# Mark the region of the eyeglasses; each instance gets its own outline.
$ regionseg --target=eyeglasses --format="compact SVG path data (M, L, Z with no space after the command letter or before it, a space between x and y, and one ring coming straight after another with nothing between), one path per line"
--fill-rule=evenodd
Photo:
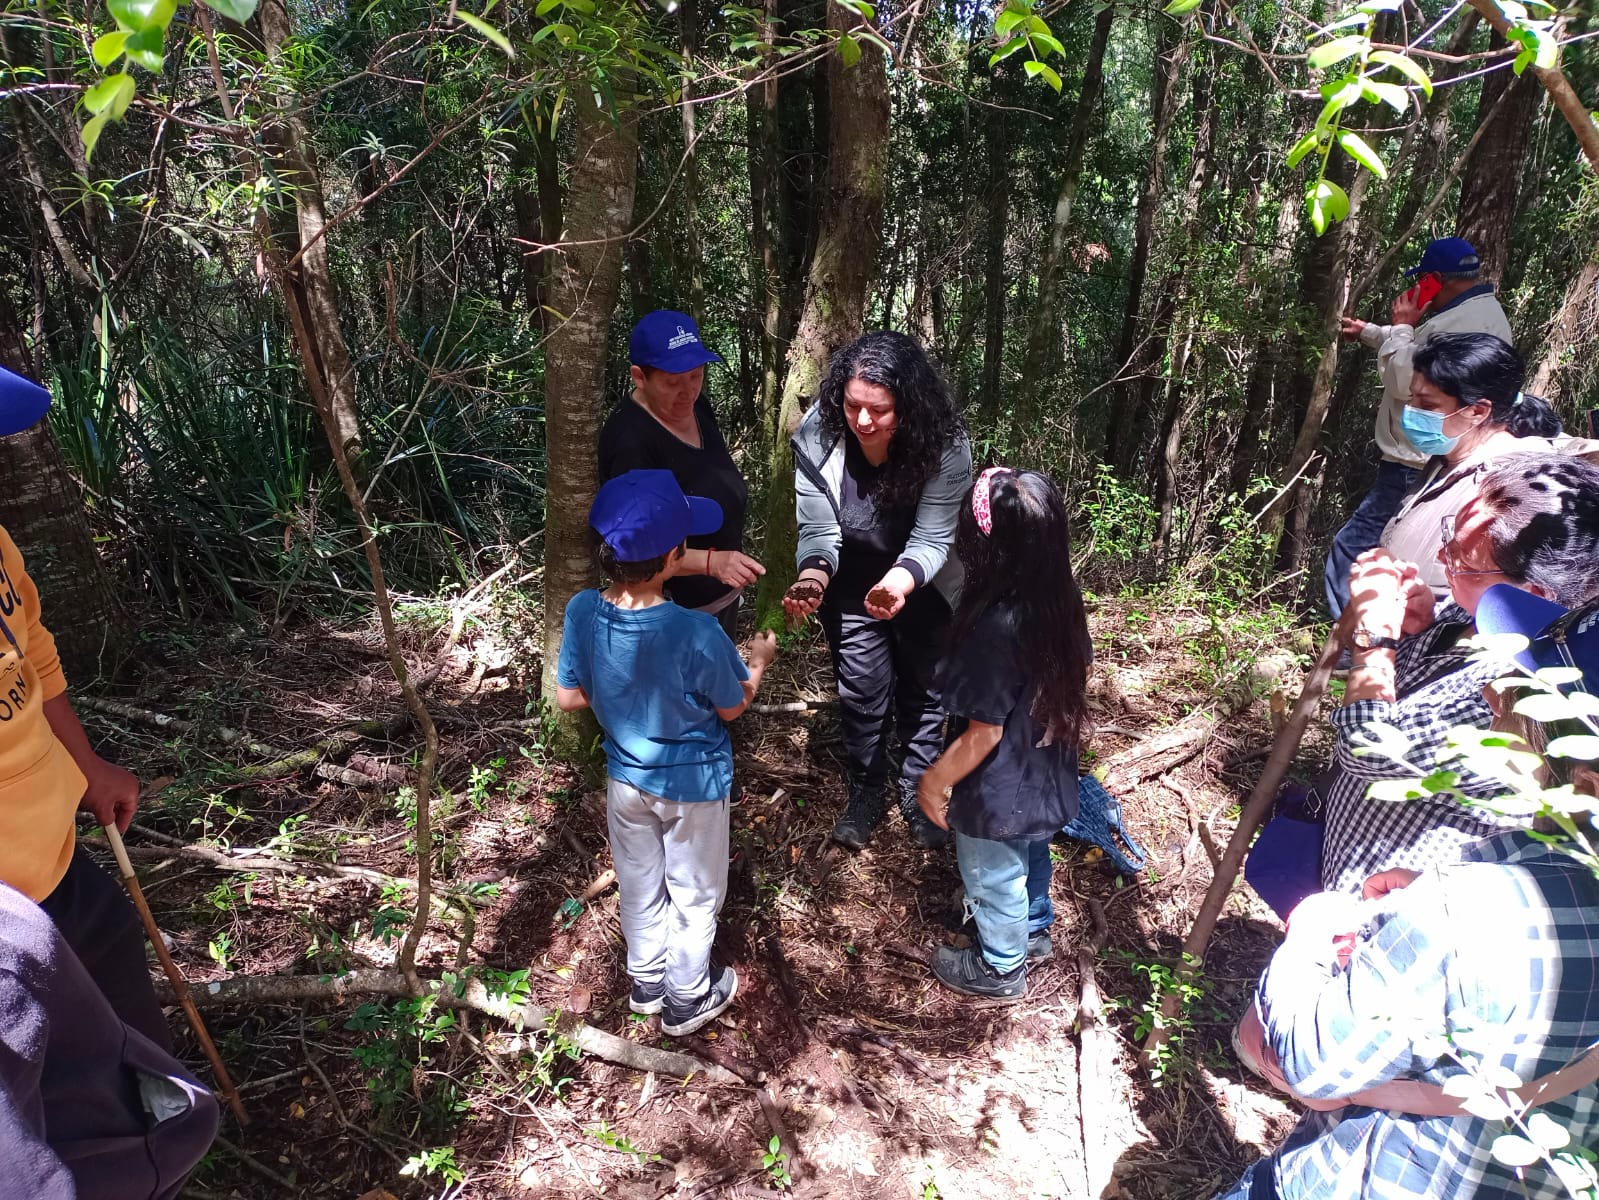
M1440 553L1447 575L1452 578L1492 575L1502 575L1505 573L1497 568L1464 570L1458 567L1459 553L1454 544L1456 519L1454 514L1444 516L1441 522L1442 543Z

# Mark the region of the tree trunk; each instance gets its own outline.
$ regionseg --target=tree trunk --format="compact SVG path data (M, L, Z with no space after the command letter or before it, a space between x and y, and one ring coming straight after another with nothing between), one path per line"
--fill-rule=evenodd
M123 609L96 550L80 490L68 471L48 418L27 431L0 439L0 520L22 552L40 593L46 625L52 630L67 678L81 682L110 672L117 665L124 640ZM0 364L37 381L41 377L19 317L4 289L0 289Z
M1150 164L1140 192L1135 223L1134 245L1128 268L1128 289L1114 363L1117 376L1130 379L1131 384L1112 387L1112 414L1107 424L1106 459L1124 472L1129 468L1138 440L1138 376L1151 368L1142 343L1145 334L1140 319L1147 268L1162 187L1166 150L1177 105L1178 83L1191 46L1174 31L1171 22L1163 21L1155 49Z
M700 190L698 169L696 109L693 92L693 66L699 39L699 15L696 0L683 0L679 15L683 60L682 94L679 101L685 158L680 199L683 215L687 264L686 299L688 312L698 323L705 320L703 264L698 216Z
M309 348L319 363L337 433L343 447L352 452L360 436L355 374L341 327L337 297L330 270L326 233L327 223L322 185L309 125L297 94L282 92L276 98L277 110L265 133L277 164L277 175L290 194L296 219L292 228L284 228L277 251L284 264L284 282L299 290L313 345ZM276 65L291 36L292 26L284 0L262 0L259 10L260 29L268 60Z
M1473 152L1461 183L1456 233L1470 242L1480 255L1482 276L1492 281L1502 281L1510 253L1510 232L1518 207L1524 162L1534 120L1544 94L1530 71L1520 76L1501 70L1484 77L1477 119L1478 126L1489 125ZM1496 32L1490 42L1490 49L1501 49L1507 44ZM1496 103L1508 91L1503 105Z
M1535 76L1549 94L1552 102L1569 124L1592 170L1599 174L1599 128L1590 109L1573 88L1558 64L1548 69L1530 65L1526 72ZM1497 32L1503 36L1511 25L1494 0L1467 0ZM1552 35L1558 39L1564 32L1565 21L1556 21Z
M1266 336L1256 339L1255 353L1245 391L1243 412L1231 465L1229 492L1240 499L1247 495L1261 456L1262 433L1267 430L1267 416L1272 404L1283 361L1283 337ZM1261 328L1278 329L1285 300L1284 271L1291 254L1301 208L1298 197L1291 191L1280 198L1276 232L1265 259L1265 269L1262 273Z
M881 247L881 223L888 169L883 149L889 142L889 103L884 59L878 47L863 40L861 57L848 68L835 53L827 62L828 145L820 208L822 216L798 326L788 356L777 427L770 431L773 452L768 463L765 567L757 598L757 618L762 628L781 628L780 598L793 578L796 534L792 486L794 464L789 436L812 400L830 354L859 335ZM829 0L828 27L841 33L862 25L860 16Z
M594 566L588 540L587 514L598 485L597 445L602 416L609 325L619 294L624 236L632 219L638 153L636 112L614 114L599 107L591 87L572 88L568 102L576 107L576 144L566 205L565 244L551 277L551 303L556 322L547 339L545 392L546 486L543 692L553 700L565 608L571 597L594 581ZM612 94L618 98L630 94L632 80L612 75ZM579 722L563 721L569 749L574 751Z
M1108 5L1098 14L1061 164L1061 172L1052 219L1049 245L1039 272L1038 289L1021 369L1020 392L1023 420L1031 413L1051 346L1059 338L1059 327L1055 314L1056 287L1067 255L1067 239L1089 134L1104 81L1103 62L1115 14L1115 6Z
M1008 114L997 106L990 110L986 123L989 154L988 211L985 232L985 265L983 299L983 324L984 334L982 372L977 395L978 404L991 414L1000 411L1006 303L1009 281L1005 259L1010 193L1010 151Z
M542 109L530 105L523 115L512 161L517 173L512 195L519 240L534 246L522 246L520 258L527 301L538 327L547 332L551 326L548 310L548 253L532 247L552 244L559 240L562 222L563 197L559 179L559 168L553 136Z
M775 37L777 0L765 0L760 34L766 53L761 62L765 76L757 87L751 87L746 94L750 146L748 156L751 197L751 269L755 316L759 324L760 379L757 402L763 446L767 456L771 454L773 432L779 428L779 341L783 310L783 290L778 244L781 226L779 211L779 153L777 61L771 50Z
M1528 391L1554 401L1573 400L1580 396L1583 381L1593 379L1596 369L1592 354L1577 354L1579 348L1593 344L1599 337L1599 249L1596 250L1568 286L1559 309L1549 324L1544 338L1544 347L1527 386ZM1573 429L1573 433L1585 433L1584 429Z

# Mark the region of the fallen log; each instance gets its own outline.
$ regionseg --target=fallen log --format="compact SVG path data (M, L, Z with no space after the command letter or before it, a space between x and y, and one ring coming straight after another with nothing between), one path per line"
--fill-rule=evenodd
M566 1039L587 1054L639 1071L654 1072L684 1080L696 1074L718 1083L740 1083L738 1074L691 1054L636 1043L591 1026L572 1015L531 1003L517 1005L491 994L480 980L467 978L457 991L440 980L423 980L424 990L442 1008L480 1012L524 1029L545 1029ZM363 968L334 976L320 975L241 976L192 986L193 1001L200 1007L273 1004L301 1004L307 1001L340 1001L361 996L414 997L416 993L397 970L378 968ZM172 1002L169 994L157 987L164 1002Z
M1078 951L1080 997L1077 1016L1079 1043L1078 1075L1079 1109L1087 1186L1086 1196L1093 1200L1103 1195L1113 1178L1114 1156L1109 1153L1108 1116L1110 1109L1108 1097L1099 1094L1098 1081L1110 1078L1113 1066L1102 1015L1102 1000L1097 983L1094 960L1106 940L1108 929L1104 909L1097 900L1089 899L1094 934L1092 942Z

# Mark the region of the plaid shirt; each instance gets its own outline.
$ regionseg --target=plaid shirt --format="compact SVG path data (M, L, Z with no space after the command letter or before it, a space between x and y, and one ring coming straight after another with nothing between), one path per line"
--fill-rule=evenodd
M1526 818L1504 818L1483 807L1466 805L1445 796L1397 802L1368 798L1367 791L1373 781L1411 775L1386 756L1354 753L1369 742L1368 722L1380 721L1400 729L1409 741L1408 761L1427 774L1440 762L1450 729L1457 726L1487 727L1492 715L1481 694L1484 685L1514 670L1509 660L1478 660L1460 644L1473 633L1469 616L1454 603L1444 603L1430 628L1402 640L1396 652L1396 701L1361 700L1336 710L1330 718L1338 736L1330 784L1324 787L1326 823L1321 865L1322 885L1327 890L1358 893L1367 876L1394 866L1417 870L1456 859L1463 845L1526 823ZM1503 784L1448 763L1460 776L1456 789L1470 798L1487 802L1504 794Z
M1439 1054L1440 1039L1460 1034L1483 1062L1503 1065L1525 1082L1558 1070L1599 1042L1599 880L1574 859L1521 833L1509 833L1467 848L1461 862L1429 870L1407 888L1372 906L1372 914L1346 967L1337 967L1334 946L1290 935L1263 974L1255 999L1269 1045L1277 1052L1286 1081L1307 1098L1336 1099L1397 1078L1439 1083L1463 1070L1452 1056ZM1278 1153L1254 1169L1272 1171L1280 1200L1560 1200L1568 1193L1540 1163L1519 1172L1492 1160L1489 1146L1508 1126L1473 1117L1423 1118L1351 1106L1330 1112L1307 1112ZM1573 1147L1599 1145L1599 1084L1590 1086L1538 1109L1569 1130Z

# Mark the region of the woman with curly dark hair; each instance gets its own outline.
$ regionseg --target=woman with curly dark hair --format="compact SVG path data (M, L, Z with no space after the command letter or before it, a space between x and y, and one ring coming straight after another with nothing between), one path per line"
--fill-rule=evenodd
M802 620L818 610L829 643L840 694L843 737L848 764L848 802L831 835L844 846L861 849L884 814L890 728L896 726L903 754L896 801L915 841L927 847L941 846L947 835L926 818L917 804L917 781L940 751L943 718L937 676L942 647L963 574L953 549L958 511L971 482L971 453L966 429L946 383L920 344L903 334L885 331L866 334L831 358L819 396L794 435L799 577L782 602L791 620Z

